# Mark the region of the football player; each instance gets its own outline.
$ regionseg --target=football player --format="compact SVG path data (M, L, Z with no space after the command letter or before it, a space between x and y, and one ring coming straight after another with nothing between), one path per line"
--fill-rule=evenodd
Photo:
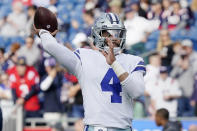
M84 122L86 126L85 130L90 131L106 131L108 130L115 131L119 130L130 131L132 126L132 117L133 113L132 104L132 99L138 97L144 93L144 83L143 76L145 72L145 68L144 64L143 59L137 56L121 53L124 48L125 44L126 30L124 25L117 15L112 13L103 13L99 18L95 20L95 24L92 28L92 37L94 41L93 44L100 50L96 50L80 48L73 52L67 48L57 43L56 39L52 35L57 32L51 33L45 30L41 29L35 29L40 36L44 50L46 51L56 58L59 63L65 67L72 73L77 76L80 84L83 96L85 115Z

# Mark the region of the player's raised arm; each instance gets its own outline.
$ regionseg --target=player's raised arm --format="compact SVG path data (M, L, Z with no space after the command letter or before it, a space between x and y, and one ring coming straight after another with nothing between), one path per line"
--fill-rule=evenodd
M58 62L67 69L73 74L77 76L78 75L81 68L81 63L80 61L74 53L70 50L64 46L59 44L58 43L56 40L48 31L44 30L40 30L39 33L41 39L42 45L45 51L46 51L54 57L55 57Z
M34 18L34 27L35 33L39 36L40 36L44 50L48 52L50 54L55 57L58 62L69 70L69 72L70 72L75 75L78 76L80 70L81 64L80 60L77 57L74 53L67 48L62 45L58 44L56 40L53 36L55 36L57 32L58 28L58 24L57 19L54 13L53 13L49 10L48 9L43 7L39 7L36 11Z

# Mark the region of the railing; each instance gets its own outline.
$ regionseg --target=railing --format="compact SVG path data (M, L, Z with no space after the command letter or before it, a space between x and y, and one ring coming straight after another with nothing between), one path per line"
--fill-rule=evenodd
M23 107L21 106L9 106L11 107L5 107L8 108L12 109L8 111L7 110L6 114L3 119L3 131L25 131L31 129L31 131L35 129L39 129L45 131L51 131L48 129L51 129L56 123L60 123L64 129L74 130L73 126L75 121L79 120L75 118L68 118L66 114L62 114L61 117L62 115L61 119L57 120L49 120L42 118L28 118L24 120L23 113Z
M49 120L42 118L29 118L25 119L25 122L23 119L23 110L21 106L15 106L8 116L4 118L3 127L3 131L38 131L36 130L43 131L53 131L51 130L55 122L56 123L62 123L60 124L64 127L62 128L70 131L74 131L74 123L79 119L73 118L68 118L66 114L62 114L62 115L61 119L57 120ZM192 123L197 125L197 117L181 117L179 118L174 118L183 122L183 124L186 128L186 130L189 126L185 124L188 124L188 121L191 125ZM144 127L148 123L149 126L154 123L154 120L150 120L149 118L145 118L143 119L135 119L134 122L134 128L137 128L138 130L138 123L142 123L140 125L144 123ZM23 123L26 123L26 126L23 125ZM141 131L140 129L137 131ZM147 128L149 128L148 125ZM150 131L152 131L151 129Z
M74 123L79 119L75 118L68 118L66 114L62 114L62 118L58 120L49 120L42 118L27 118L25 121L25 123L29 126L25 126L25 128L43 128L41 129L47 128L54 127L55 124L59 123L63 128L64 129L70 130L70 131L75 129L73 127Z
M13 109L9 112L8 112L6 116L4 116L3 121L3 131L22 131L23 127L23 111L22 106L11 106L13 107L8 107Z

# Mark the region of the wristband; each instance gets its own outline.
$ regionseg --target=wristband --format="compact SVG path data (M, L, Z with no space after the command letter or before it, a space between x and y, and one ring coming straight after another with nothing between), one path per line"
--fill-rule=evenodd
M116 61L114 61L111 66L117 76L119 77L124 73L126 72L124 68Z

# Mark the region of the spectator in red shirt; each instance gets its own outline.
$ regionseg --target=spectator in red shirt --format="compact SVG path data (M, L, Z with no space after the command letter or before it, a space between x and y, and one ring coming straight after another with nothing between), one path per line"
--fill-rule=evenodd
M13 4L14 3L18 1L22 2L24 6L31 6L32 4L32 0L13 0Z
M16 64L17 65L7 71L9 75L9 79L10 81L13 94L14 100L18 105L23 105L24 107L25 113L25 117L38 117L40 116L39 111L40 107L39 102L37 95L37 94L39 90L38 86L39 82L39 76L37 72L34 67L30 67L26 65L26 61L25 57L18 57L18 59Z

